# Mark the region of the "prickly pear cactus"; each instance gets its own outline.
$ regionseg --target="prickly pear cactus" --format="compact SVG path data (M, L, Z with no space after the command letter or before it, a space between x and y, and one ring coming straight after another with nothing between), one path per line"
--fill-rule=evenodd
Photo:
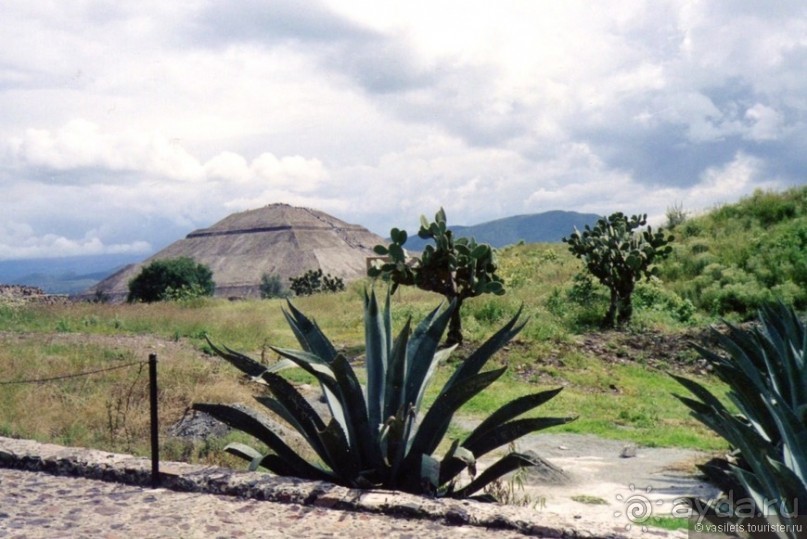
M584 262L588 271L611 291L611 300L603 325L610 327L629 322L632 315L631 297L636 283L643 277L648 278L657 274L657 269L653 264L669 255L672 249L669 243L673 241L673 236L665 234L661 228L654 232L650 226L640 231L636 230L647 225L647 215L634 215L629 218L621 212L615 212L607 218L599 219L593 229L587 225L582 233L577 230L569 237L565 237L561 240L569 244L569 250Z
M418 236L424 239L432 239L435 245L427 245L419 258L409 257L403 247L408 238L407 232L393 227L390 234L391 242L388 246L378 245L373 249L375 253L387 259L381 264L368 269L368 276L375 278L381 277L391 281L393 294L399 285L412 286L441 294L449 300L458 302L451 321L447 339L449 344L462 343L460 308L465 299L488 293L499 295L505 294L504 282L496 273L497 269L496 251L490 245L477 243L473 238L461 237L455 239L451 230L447 227L445 211L441 207L432 223L422 216Z

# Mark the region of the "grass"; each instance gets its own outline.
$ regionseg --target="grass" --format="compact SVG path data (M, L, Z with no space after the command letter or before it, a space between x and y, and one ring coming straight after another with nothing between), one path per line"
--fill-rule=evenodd
M579 418L553 431L590 434L648 446L671 446L711 451L725 449L725 443L696 421L672 394L683 392L666 370L691 372L696 354L681 352L667 363L655 356L654 347L628 346L631 337L645 335L645 342L682 335L714 323L722 312L691 297L690 281L721 300L743 299L745 276L753 274L757 293L776 277L802 283L807 261L797 247L807 240L804 205L807 189L797 189L778 195L764 193L678 225L675 255L661 268L667 282L642 282L636 289L634 319L627 332L600 333L598 325L608 302L603 288L578 277L583 265L561 244L520 244L499 250L500 273L507 284L506 295L471 298L463 306L465 344L438 372L426 405L461 360L521 308L529 321L523 331L493 361L509 367L503 378L464 407L461 421L449 434L460 437L468 426L515 397L563 385L562 393L534 413ZM180 419L192 402L251 402L254 389L223 361L213 357L204 337L270 363L278 359L268 346L298 347L282 313L284 299L229 301L207 298L193 301L126 305L80 303L63 305L0 305L0 382L104 368L132 361L144 361L152 350L160 354L160 418L163 429ZM132 367L57 384L35 385L0 385L0 433L143 454L148 451L145 376ZM335 345L360 365L363 358L362 293L368 282L359 280L340 293L294 298L295 306L316 320ZM393 296L393 326L400 329L409 316L418 322L444 298L404 286ZM191 459L212 459L212 447L180 447L168 440L166 450ZM712 392L724 393L723 385L708 375L692 374ZM297 369L284 372L295 383L314 383L311 378ZM758 252L784 263L774 268L761 262ZM770 246L759 232L762 226L772 226ZM600 344L595 348L586 343L592 338Z
M160 418L163 429L178 421L193 402L251 402L255 389L222 360L211 356L204 336L269 363L277 359L267 346L298 347L282 315L283 300L230 301L207 299L188 303L164 303L129 305L79 304L41 306L0 307L0 381L39 378L79 372L145 360L152 349L159 353ZM524 306L531 319L523 332L495 361L510 368L502 379L467 404L461 413L468 421L477 421L514 397L553 387L565 386L560 395L534 412L538 415L578 416L578 420L553 430L590 434L652 446L675 446L710 450L724 448L724 444L687 415L687 410L670 395L679 387L665 372L634 363L612 364L576 346L580 338L574 323L549 313L539 302ZM54 384L0 385L0 432L15 436L145 455L148 451L147 377L137 366ZM297 298L294 305L315 318L334 344L361 362L363 350L361 283L355 283L342 293ZM465 314L467 344L438 372L428 399L432 399L461 358L514 314L522 298L530 297L532 287L545 288L525 281L518 294L469 300ZM507 267L516 276L537 259L547 278L541 281L560 284L575 268L557 247L519 246L504 251L503 260L517 259ZM399 329L409 315L418 321L442 299L418 290L402 289L393 297L393 324ZM209 443L191 447L166 439L164 453L185 459L206 461L220 459ZM295 383L313 383L309 376L297 369L284 372ZM462 425L452 427L451 437L460 437L465 431ZM719 389L719 384L708 377L700 380L712 389ZM666 322L671 332L675 322Z

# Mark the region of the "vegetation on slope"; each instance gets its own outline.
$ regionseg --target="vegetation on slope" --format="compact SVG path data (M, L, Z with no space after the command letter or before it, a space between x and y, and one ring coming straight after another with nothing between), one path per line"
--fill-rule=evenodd
M765 302L780 300L801 310L807 309L807 186L778 193L758 191L736 204L726 205L699 217L690 218L675 228L676 241L673 254L661 267L661 277L669 289L689 300L705 313L743 319L751 318Z

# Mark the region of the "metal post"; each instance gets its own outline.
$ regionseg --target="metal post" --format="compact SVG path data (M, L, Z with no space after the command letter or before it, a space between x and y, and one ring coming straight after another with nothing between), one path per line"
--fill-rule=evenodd
M158 411L157 390L157 355L152 352L149 357L150 407L151 439L152 480L151 488L158 488L160 484L159 467Z

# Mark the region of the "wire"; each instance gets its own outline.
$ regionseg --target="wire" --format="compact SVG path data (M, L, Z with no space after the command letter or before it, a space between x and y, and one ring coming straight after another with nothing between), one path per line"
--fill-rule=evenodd
M126 368L137 365L143 366L147 363L142 361L138 361L112 367L111 367L78 373L46 378L22 380L4 381L0 381L0 385L26 384L43 383L57 381L74 378L105 372Z

